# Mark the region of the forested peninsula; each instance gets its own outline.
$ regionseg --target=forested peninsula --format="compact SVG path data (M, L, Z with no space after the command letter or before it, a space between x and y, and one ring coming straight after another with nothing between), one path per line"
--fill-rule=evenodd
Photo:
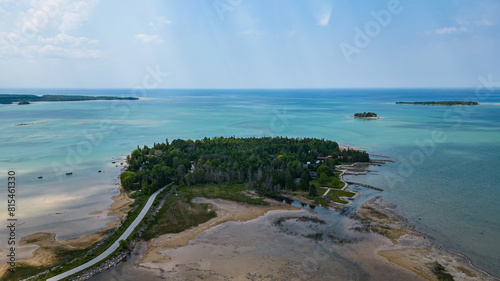
M468 101L424 101L422 102L396 102L396 104L401 104L420 105L439 105L450 106L459 105L464 106L479 105L479 103L478 102Z
M271 192L291 191L300 190L308 191L314 178L325 181L338 179L334 174L335 165L357 162L369 162L370 158L367 152L355 150L341 150L336 142L322 139L306 138L302 139L281 137L269 138L234 138L214 137L195 141L178 139L171 142L167 139L165 143L156 144L151 148L144 146L133 151L128 161L129 167L121 176L122 187L131 190L140 190L144 193L150 194L162 187L172 182L180 186L187 186L203 184L222 184L227 183L244 184L250 188Z
M0 94L0 104L8 104L17 103L20 105L26 104L30 104L30 102L52 102L75 101L84 101L107 100L139 100L135 97L125 97L103 96L88 96L66 95L44 95L40 96L36 95L20 95Z

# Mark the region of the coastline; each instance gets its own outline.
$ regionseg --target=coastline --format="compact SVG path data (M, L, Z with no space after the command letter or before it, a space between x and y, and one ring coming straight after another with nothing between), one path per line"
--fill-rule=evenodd
M395 206L381 205L382 196L378 196L363 203L357 212L359 220L370 229L373 240L369 241L362 241L356 246L351 246L356 255L351 257L353 262L363 263L369 260L375 264L359 265L369 272L377 270L375 265L382 266L393 271L387 274L405 274L411 272L424 279L409 279L413 280L437 280L433 274L430 265L435 261L439 262L456 280L499 280L473 265L467 257L447 251L441 248L429 237L415 231L411 225L406 225L406 219L395 212ZM196 258L195 253L190 247L197 244L198 239L202 234L216 231L217 227L224 225L229 222L236 222L245 223L266 216L274 211L297 211L302 209L283 203L268 199L270 206L255 206L219 199L195 198L196 203L210 203L217 212L217 217L196 227L177 234L166 234L147 242L147 249L135 265L138 269L157 272L159 270L164 274L179 272L185 273L190 270L190 265L186 261L192 258ZM21 246L38 246L33 252L33 258L20 261L30 265L37 266L48 265L56 261L54 253L58 248L69 249L82 249L102 239L106 230L116 227L126 215L129 209L128 205L134 201L127 196L118 179L120 194L112 197L113 203L109 206L107 216L115 216L119 218L107 224L107 228L100 232L62 241L56 241L54 233L35 233L22 238ZM216 273L222 275L230 275L231 270L217 268ZM262 274L277 274L270 269L265 269ZM187 254L182 259L177 255L171 255L172 252ZM95 215L101 214L105 211L95 211L88 215ZM351 146L342 146L346 149L356 148ZM287 264L288 260L284 259L283 264ZM223 246L214 244L216 248ZM343 254L344 249L338 249ZM3 277L4 269L0 274ZM122 171L126 169L125 164ZM368 226L367 220L371 222ZM367 256L362 258L362 254Z
M257 206L220 199L195 198L192 202L199 203L206 203L211 204L218 216L196 227L177 233L162 235L147 242L148 250L144 253L142 257L138 262L143 267L151 269L158 269L162 267L157 267L158 263L167 262L171 259L161 253L167 250L187 246L191 240L195 239L200 234L226 222L233 221L247 221L252 220L264 215L270 211L281 210L301 210L288 204L269 199L265 199L271 205L267 206Z
M399 274L406 274L410 272L416 276L409 275L411 280L439 280L432 269L436 262L443 266L446 273L451 275L456 280L500 280L472 264L471 260L466 256L448 251L440 246L430 237L415 230L413 226L407 224L407 219L397 214L395 205L382 205L383 196L378 196L363 203L353 216L362 223L365 228L359 232L370 232L371 241L361 241L357 246L353 246L350 251L354 250L356 254L352 257L354 262L361 264L363 260L375 261ZM192 248L199 243L200 238L210 233L232 221L238 221L244 224L260 217L265 217L269 215L271 210L239 218L238 213L249 212L244 204L218 199L196 198L197 202L211 204L217 211L217 217L199 226L177 234L166 234L147 242L147 250L134 265L135 269L157 272L161 271L163 277L171 278L199 268L192 268L188 261L199 257ZM233 276L234 272L225 267L204 268L204 271L209 271L218 276ZM372 273L379 270L373 265L361 265L367 270ZM225 245L211 243L213 247L222 248L211 252L222 251ZM260 276L270 275L272 270L268 272L263 269L263 272L259 272ZM350 146L341 146L345 149L354 149ZM361 258L363 252L369 257ZM274 210L287 210L278 208ZM228 204L233 207L228 208Z
M84 249L99 241L105 237L106 232L117 227L126 216L131 208L129 206L134 200L128 197L127 193L122 187L118 176L116 184L119 194L111 197L112 203L106 209L94 211L88 214L92 216L107 213L106 217L116 217L116 219L105 224L105 228L98 232L88 234L78 237L60 241L56 239L56 233L42 232L37 232L20 238L19 242L19 246L24 247L37 247L32 250L31 257L26 259L19 259L18 263L41 267L53 264L58 261L56 255L59 250L75 250ZM0 267L0 279L8 272L9 265L7 264ZM120 160L116 161L118 163L124 163L123 167L120 171L120 174L127 168L126 155Z
M348 116L350 117L360 119L378 119L381 117L362 117L352 116Z
M383 205L381 195L369 200L362 205L357 213L371 222L367 225L373 232L381 234L391 241L394 245L382 248L376 253L380 256L395 264L415 273L427 280L439 280L432 271L435 261L443 266L448 274L452 275L455 280L499 280L483 270L473 265L470 259L466 256L448 251L437 244L433 238L421 233L417 232L412 225L406 225L406 219L395 212L396 206L390 205Z
M348 226L369 237L358 241L333 242L334 255L339 255L360 267L360 271L369 276L382 275L372 280L400 280L395 277L404 276L409 280L438 280L432 271L432 266L435 261L444 266L447 273L451 274L455 280L499 280L472 265L468 258L442 249L429 237L415 231L411 225L405 225L406 220L394 211L395 206L381 204L382 197L378 196L363 203L354 219L367 229L359 229L359 224ZM242 248L253 247L245 243L233 245L224 239L215 239L213 235L219 235L226 230L239 228L249 224L265 226L264 222L267 217L289 214L311 213L308 211L296 208L289 209L274 200L274 206L265 207L253 206L220 199L197 198L195 202L211 204L217 211L217 217L197 227L175 234L166 234L147 242L147 249L129 271L134 272L154 272L163 278L178 278L196 272L202 276L215 276L227 278L240 278L234 268L241 267L248 271L260 263L251 256L247 257ZM272 276L279 278L289 278L291 273L296 277L301 274L291 267L295 258L287 254L273 262L294 272L277 271L270 267L260 267L256 274L261 277ZM225 266L214 261L217 255L233 255L232 260L226 260ZM317 269L306 277L321 279L323 269ZM250 264L242 267L242 260ZM292 235L291 239L301 239ZM203 250L210 246L210 251ZM293 246L289 251L296 251ZM340 280L352 280L348 278ZM389 272L380 273L385 270Z

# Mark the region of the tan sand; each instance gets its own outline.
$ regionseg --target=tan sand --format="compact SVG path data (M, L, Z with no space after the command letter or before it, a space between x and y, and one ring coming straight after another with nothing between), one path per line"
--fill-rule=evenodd
M113 197L112 196L113 202L108 209L108 216L114 216L119 218L106 224L107 228L100 232L86 235L76 238L60 241L56 241L56 233L45 233L41 232L32 234L21 238L19 244L21 246L39 246L36 250L33 251L33 257L18 262L34 266L43 266L52 264L57 262L55 251L59 249L65 249L69 250L76 249L83 249L97 242L104 237L103 233L107 230L115 228L126 215L131 208L128 206L134 201L129 198L121 186L119 184L120 194ZM6 264L0 267L0 279L7 271L10 266ZM91 213L88 215L97 215L104 212L100 210Z
M414 272L428 280L438 281L437 277L433 273L431 269L436 261L443 265L447 272L452 275L455 281L465 281L494 280L483 273L472 267L461 258L455 256L448 252L433 247L429 248L408 248L388 250L382 250L377 253L391 262Z
M113 216L118 217L118 219L113 221L106 224L109 227L106 229L110 229L116 227L120 222L120 221L124 219L128 212L131 208L130 206L134 201L133 199L129 198L123 188L119 184L120 194L113 197L112 198L113 202L108 209L109 210L108 215L109 216Z
M378 254L389 261L415 273L427 280L438 280L436 276L432 271L433 265L436 261L445 267L446 271L453 276L454 280L458 281L463 280L496 280L487 274L471 265L466 258L438 248L421 234L406 226L397 224L404 221L404 218L394 213L393 206L382 205L379 201L381 198L377 197L366 202L357 212L375 224L370 226L372 230L388 238L392 241L393 245L379 251ZM407 244L411 244L411 247L404 247L400 245L399 241L403 241Z
M177 234L169 234L163 235L148 242L148 249L139 263L146 267L152 267L156 263L162 263L170 261L170 257L163 255L162 252L166 250L187 245L189 241L195 238L201 233L218 225L228 221L245 221L257 218L272 210L299 210L299 208L272 200L266 200L271 204L268 206L259 206L251 205L220 199L195 198L192 202L201 203L209 203L216 211L217 217L210 220L200 225Z

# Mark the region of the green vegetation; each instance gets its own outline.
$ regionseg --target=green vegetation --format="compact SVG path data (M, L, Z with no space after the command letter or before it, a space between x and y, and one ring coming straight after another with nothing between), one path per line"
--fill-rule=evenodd
M396 102L396 104L402 104L421 105L443 105L447 106L460 105L479 105L479 103L478 102L466 101L426 101L422 102Z
M121 175L122 187L132 190L138 190L143 194L150 194L171 181L180 186L190 186L204 184L242 184L249 188L267 192L276 192L301 190L308 191L312 179L310 174L316 171L320 178L325 179L324 173L329 181L333 182L335 164L361 162L369 162L369 156L366 152L351 150L341 151L337 143L332 141L306 138L301 139L277 137L273 138L233 138L216 137L199 140L175 140L170 143L154 144L153 148L145 147L134 150L129 160L129 169ZM315 163L319 161L325 161L320 165L314 164L306 165L307 162ZM350 162L339 162L344 159Z
M10 272L10 271L5 273L2 277L2 280L7 281L16 281L20 280L39 274L39 273L49 269L51 267L47 266L41 266L41 267L29 265L22 262L18 262L16 265L15 273Z
M72 101L81 101L104 100L138 100L138 98L132 97L125 97L103 96L87 96L65 95L45 95L41 96L33 95L10 95L0 94L0 104L9 104L17 102L19 105L26 104L30 104L30 102L49 102Z
M45 278L54 276L69 270L85 263L100 255L103 252L116 241L137 217L147 201L149 197L143 194L138 194L132 206L132 210L129 211L126 218L122 223L120 227L109 236L98 246L92 245L87 248L79 250L70 250L62 248L56 250L57 263L51 265L50 268L57 266L62 266L50 272ZM125 241L120 243L120 246L125 246ZM16 274L16 279L22 276ZM158 204L156 201L153 205L154 206ZM167 192L165 191L161 193Z
M454 280L453 276L449 274L443 266L436 261L437 262L432 263L431 268L432 271L438 279L438 280L443 281L452 281Z
M312 197L316 197L318 196L318 192L316 186L317 185L311 184L309 188L309 196Z
M340 197L352 197L356 194L354 193L342 190L335 189L331 189L329 193L328 193L326 197L333 201L333 202L343 204L347 204L348 202L344 200L340 199Z
M198 225L216 217L216 214L214 210L209 210L209 204L202 204L189 202L186 198L181 199L173 197L169 197L157 215L155 223L149 225L144 237L147 240L169 233L179 233L185 230Z
M356 113L355 112L354 117L359 118L373 118L378 117L377 114L378 113L370 112L365 112L361 113Z
M260 205L265 206L269 204L263 200L265 198L254 198L247 196L242 192L249 190L242 185L234 184L226 184L216 185L210 184L208 185L202 185L190 187L187 187L180 189L180 194L190 201L194 198L198 197L202 197L210 199L222 199L229 200L242 203L246 203L252 205Z
M342 190L335 189L331 189L328 195L333 196L353 197L355 194L355 193Z
M2 276L2 280L11 280L15 281L24 279L33 276L50 269L55 266L60 266L69 261L73 261L80 257L89 251L93 246L91 246L85 249L75 250L63 247L58 247L54 249L54 253L58 261L52 265L42 266L37 266L29 265L21 261L17 263L15 273L7 272Z
M169 233L178 233L190 228L198 225L216 217L216 212L210 208L210 204L196 203L192 202L192 199L197 197L212 198L218 198L255 205L267 205L263 198L255 198L244 195L243 192L248 190L241 185L227 184L221 185L204 185L188 187L184 187L178 190L177 196L172 196L166 199L165 203L156 216L155 222L149 224L144 237L147 240Z
M325 181L324 177L325 179L325 176L321 175L319 179L312 180L311 183L315 184L315 185L320 187L337 188L342 188L344 187L344 183L340 181L340 179L339 178L334 176L328 177L327 176Z

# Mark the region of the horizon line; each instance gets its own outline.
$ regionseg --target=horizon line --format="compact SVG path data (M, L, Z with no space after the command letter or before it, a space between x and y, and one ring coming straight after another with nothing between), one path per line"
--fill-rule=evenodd
M333 88L166 88L144 89L147 91L170 90L393 90L409 90L413 89L420 90L429 90L452 89L474 89L477 87L469 87L363 87L357 88L353 87ZM133 88L120 87L100 88L80 88L56 87L52 88L46 87L21 88L9 87L0 88L0 90L136 90Z

